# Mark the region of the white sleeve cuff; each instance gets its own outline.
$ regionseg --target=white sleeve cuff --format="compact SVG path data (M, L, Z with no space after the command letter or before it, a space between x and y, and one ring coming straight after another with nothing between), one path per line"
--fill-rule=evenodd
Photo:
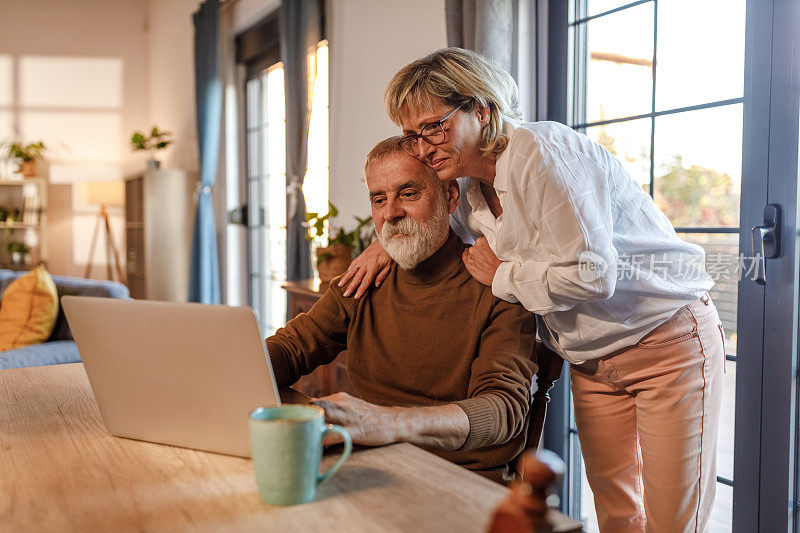
M519 299L514 295L510 281L512 263L503 261L496 271L492 283L492 291L493 295L511 303L519 303Z

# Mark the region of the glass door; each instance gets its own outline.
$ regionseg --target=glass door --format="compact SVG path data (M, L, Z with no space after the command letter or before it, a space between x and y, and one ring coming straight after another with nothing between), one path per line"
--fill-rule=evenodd
M548 119L565 122L600 142L617 155L673 222L684 239L700 244L706 251L706 269L717 280L713 292L725 329L727 358L719 446L717 498L710 530L742 533L799 531L798 475L798 299L800 259L798 255L798 142L800 123L800 3L795 0L574 0L570 2L548 1ZM590 493L582 475L579 445L571 415L565 377L555 387L544 438L546 445L566 458L569 470L562 493L562 510L585 521L588 532L597 530Z
M253 74L246 82L247 192L249 302L257 315L262 333L267 337L285 324L287 312L286 291L281 287L287 280L286 223L286 133L284 71L283 64L279 62ZM326 212L328 208L328 50L327 41L321 41L309 54L309 64L315 63L309 130L307 170L303 187L307 210L313 212Z
M718 453L717 496L712 518L712 531L731 531L734 482L734 430L737 360L737 298L740 258L740 212L745 18L745 0L657 0L630 2L599 0L575 0L570 15L570 100L568 124L597 142L617 157L671 221L681 239L700 245L706 252L706 269L716 283L710 292L724 325L727 358ZM572 513L585 522L587 531L597 531L593 499L581 466L577 431L570 421L572 478L581 488L573 506ZM688 39L689 34L703 39Z
M285 137L284 72L281 63L277 63L248 80L246 87L247 121L247 206L249 293L249 303L256 313L262 333L267 337L285 323L286 309L285 291L280 286L286 279L286 252Z

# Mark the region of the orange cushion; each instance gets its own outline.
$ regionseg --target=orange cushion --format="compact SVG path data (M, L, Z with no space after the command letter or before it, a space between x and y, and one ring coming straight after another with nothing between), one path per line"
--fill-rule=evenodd
M55 285L51 276L43 266L39 266L11 283L4 292L0 301L0 351L8 350L46 341L50 336L55 325L59 307L58 297Z

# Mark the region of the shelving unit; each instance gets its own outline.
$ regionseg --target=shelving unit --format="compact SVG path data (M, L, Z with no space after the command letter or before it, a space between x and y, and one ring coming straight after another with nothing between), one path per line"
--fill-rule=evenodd
M188 301L190 257L194 209L192 196L197 178L177 169L148 171L141 175L127 178L125 186L126 238L126 272L127 284L133 298L170 301Z
M47 190L47 179L43 177L36 177L14 180L0 179L0 211L7 212L6 216L0 218L0 268L19 270L28 269L38 264L46 261L47 255L46 236L43 230L46 222ZM25 264L13 264L11 258L6 249L7 244L12 242L21 242L27 245L30 250ZM9 215L13 220L9 221Z

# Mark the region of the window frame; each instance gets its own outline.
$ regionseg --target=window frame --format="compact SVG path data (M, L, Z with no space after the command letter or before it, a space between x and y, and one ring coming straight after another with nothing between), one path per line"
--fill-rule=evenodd
M650 148L649 193L652 199L655 193L655 121L657 117L725 106L745 104L745 96L661 110L656 109L658 34L658 2L664 0L638 0L589 16L587 0L548 0L548 102L546 119L560 122L584 133L586 128L643 119L650 119ZM651 105L648 113L591 122L586 122L586 85L587 53L577 53L587 47L586 23L647 3L653 3L653 45ZM545 428L543 444L566 460L568 474L561 492L561 511L579 519L581 513L580 504L581 458L571 406L568 366L551 395L553 399L548 415L549 423ZM679 233L719 235L740 233L740 227L701 227L677 226L674 230ZM718 475L717 482L732 487L735 481ZM736 361L736 355L726 353L726 361Z

